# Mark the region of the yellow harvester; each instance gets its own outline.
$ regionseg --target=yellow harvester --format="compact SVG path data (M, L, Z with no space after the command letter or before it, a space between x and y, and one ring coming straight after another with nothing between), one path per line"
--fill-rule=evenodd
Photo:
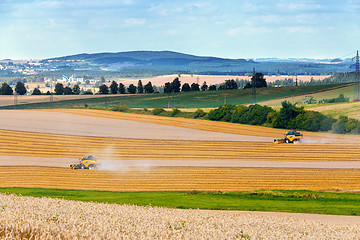
M304 136L300 133L296 131L288 131L285 136L285 138L278 139L274 139L274 143L276 144L283 143L293 143L300 142L303 137Z
M97 168L99 165L99 160L97 160L97 158L91 155L86 155L81 159L79 159L79 163L71 164L70 167L72 169L90 169Z

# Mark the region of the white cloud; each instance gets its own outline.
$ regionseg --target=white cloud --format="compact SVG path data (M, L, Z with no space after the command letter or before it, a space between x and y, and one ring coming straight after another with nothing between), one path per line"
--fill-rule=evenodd
M176 35L180 33L177 31L177 30L171 29L164 32L168 35Z
M130 27L135 26L142 25L146 24L146 19L142 18L127 18L129 19L125 19L125 21L124 26L126 27Z
M280 10L296 11L309 10L317 10L325 8L320 4L317 4L309 2L310 3L278 3L277 6Z
M266 23L277 23L281 22L281 17L278 15L264 15L263 17L262 15L263 22Z
M308 34L311 33L318 33L319 31L320 30L314 27L306 27L298 26L294 26L292 27L285 27L284 30L288 33L304 33Z
M232 28L227 31L227 33L229 36L242 35L250 35L259 34L270 33L271 31L271 29L267 27L255 27L246 26L242 27Z
M316 15L314 14L299 14L295 16L295 20L296 22L301 24L308 23L313 23L315 21L316 17Z

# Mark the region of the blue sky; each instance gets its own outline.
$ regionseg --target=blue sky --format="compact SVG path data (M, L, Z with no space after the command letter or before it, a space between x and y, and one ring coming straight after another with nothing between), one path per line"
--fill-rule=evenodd
M180 1L162 0L103 0L99 1L91 0L0 0L0 59L8 58L17 59L36 59L84 53L130 51L139 50L168 50L203 56L213 56L229 58L249 58L272 57L284 58L293 57L324 58L346 57L360 47L360 0L251 0L184 0Z

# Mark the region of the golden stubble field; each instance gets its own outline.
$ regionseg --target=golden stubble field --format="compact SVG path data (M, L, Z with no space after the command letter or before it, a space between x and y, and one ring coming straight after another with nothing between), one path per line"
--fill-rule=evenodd
M227 168L195 167L159 167L135 169L131 168L126 168L115 171L81 170L74 170L63 168L35 167L0 167L0 179L1 187L25 187L48 188L94 190L125 191L184 191L193 190L216 191L235 191L269 189L291 189L298 190L302 189L326 191L342 190L346 191L351 190L360 190L360 169L298 169L276 168Z
M128 113L118 112L87 109L44 109L41 111L46 111L66 113L95 117L126 120L144 122L164 125L181 127L206 131L226 133L254 136L277 138L282 138L287 131L283 129L277 129L258 126L253 126L241 124L236 124L225 122L221 122L206 120L166 117L162 117L151 115L143 115ZM330 143L335 144L360 144L360 136L354 136L326 133L308 132L302 131L305 135L306 139L310 140L309 143L317 143L326 144Z
M360 169L313 169L291 168L247 168L207 167L203 166L195 167L148 167L144 166L135 169L130 167L120 168L115 171L95 170L72 170L64 168L40 167L0 167L0 187L33 187L87 189L126 191L173 190L217 190L228 191L262 189L276 189L347 190L360 190ZM325 163L330 162L360 162L360 148L358 144L345 144L350 137L330 134L308 133L313 139L332 136L336 137L341 144L280 144L252 142L194 141L133 139L76 136L56 134L38 133L4 130L0 130L0 155L5 156L41 157L58 158L60 162L62 158L79 158L86 154L93 154L102 159L109 159L120 162L124 160L149 160L188 161L192 160L207 161L270 161L275 162L284 161ZM122 119L185 127L202 130L261 136L271 136L280 137L284 130L272 129L237 124L223 123L190 119L170 118L91 110L68 109L59 111L90 116Z
M0 130L0 155L7 156L55 157L78 158L86 154L94 154L104 159L122 160L142 160L146 159L177 160L235 160L278 161L300 161L327 162L331 161L356 162L360 161L360 146L356 144L284 144L241 142L198 141L160 140L89 137L54 134L25 132L6 130Z

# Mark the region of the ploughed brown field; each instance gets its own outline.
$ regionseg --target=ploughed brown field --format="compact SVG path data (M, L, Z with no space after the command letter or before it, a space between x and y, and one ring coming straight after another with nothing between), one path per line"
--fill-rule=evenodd
M319 133L304 133L305 139L316 144L274 144L270 142L227 141L175 140L148 139L107 137L76 136L61 134L31 132L32 128L25 131L15 131L3 128L0 132L0 164L6 162L0 170L0 187L32 187L85 189L91 189L125 191L169 190L220 190L227 191L259 189L267 189L356 190L360 190L360 168L353 164L360 162L360 148L357 142L359 137ZM162 117L92 110L67 109L69 110L56 110L68 115L68 124L72 123L69 119L75 114L100 119L107 118L156 124L194 129L211 132L239 134L251 137L281 137L285 130L201 120ZM75 160L86 154L92 154L105 161L110 160L109 165L116 165L115 169L109 166L102 170L74 170L66 169L71 159ZM297 167L289 168L284 167L283 162L301 163L310 165L302 168ZM146 162L153 160L167 161L166 167L158 167ZM236 164L229 168L229 161L237 162L246 161L246 167L239 168ZM123 161L143 161L141 165L129 166ZM39 158L54 162L54 167L40 163ZM258 165L262 161L271 162L271 167ZM197 165L191 164L187 167L185 162L197 161ZM343 165L342 169L335 169L334 163ZM147 135L147 128L141 129L143 135ZM21 162L17 162L16 156L21 156ZM28 111L38 115L40 111ZM211 163L218 163L215 168ZM322 167L310 168L317 165Z

